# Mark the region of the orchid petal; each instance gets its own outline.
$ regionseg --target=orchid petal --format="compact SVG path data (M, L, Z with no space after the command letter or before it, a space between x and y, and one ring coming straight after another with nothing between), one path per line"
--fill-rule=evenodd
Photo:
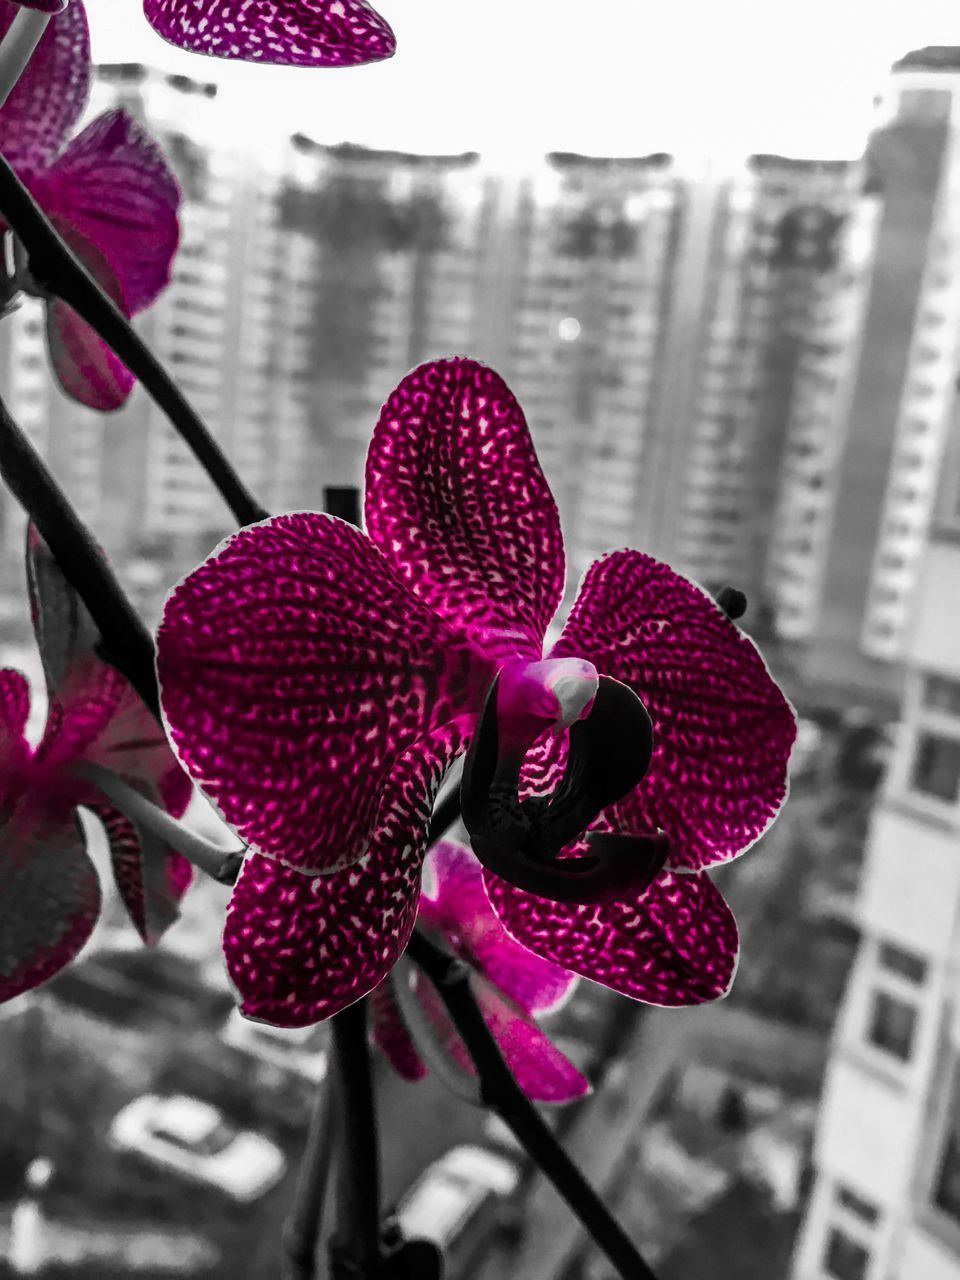
M46 311L48 343L53 367L63 391L79 403L102 412L114 411L124 405L135 383L133 375L96 332L74 309L61 299L55 298L47 303ZM83 237L73 225L54 214L51 219L57 229L100 286L121 310L126 311L121 288L108 262L98 247Z
M25 796L0 832L0 1003L36 987L55 975L77 955L92 931L100 911L100 890L96 871L86 853L83 837L68 808L46 811L37 809L34 796Z
M367 456L365 518L369 534L420 598L500 660L517 654L540 658L544 633L562 598L565 577L563 545L556 505L541 470L522 410L508 387L494 371L471 359L454 359L425 363L404 378L383 407Z
M590 1091L589 1082L537 1025L533 1018L482 974L472 970L469 976L470 986L484 1018L517 1082L532 1101L562 1103L581 1097ZM476 1070L466 1046L455 1028L435 987L422 973L413 973L411 977L414 993L424 1012L419 1029L421 1037L428 1036L430 1043L427 1059L438 1066L445 1058L452 1068L447 1074L463 1073L475 1078Z
M399 753L438 726L476 708L491 674L490 663L409 593L369 539L349 524L316 512L280 516L238 532L181 582L168 599L157 639L161 698L170 738L189 772L246 842L292 867L329 872L354 863L369 847L384 789Z
M19 5L22 8L26 8L45 13L52 14L61 13L66 6L69 0L12 0L12 3Z
M22 178L45 169L60 150L83 111L89 92L90 68L89 34L82 0L72 0L68 7L51 19L25 69L0 110L0 150ZM4 37L18 13L16 5L4 4L0 8L0 40Z
M395 977L393 972L370 993L368 1000L371 1016L371 1034L374 1042L400 1077L409 1082L417 1082L428 1074L428 1068L420 1056L415 1043L406 1025L394 991Z
M182 855L163 846L151 833L138 829L128 818L105 800L85 804L100 819L106 833L116 885L121 898L136 929L146 943L155 944L170 925L179 918L178 904L192 878L192 867Z
M305 66L353 66L389 58L395 52L395 37L385 20L363 0L158 0L144 0L144 11L148 21L163 38L186 49L207 55L258 62Z
M419 918L426 927L438 930L445 936L455 953L484 975L528 1012L539 1012L554 1008L566 999L577 980L575 975L545 960L514 940L501 925L489 902L483 883L482 868L472 852L460 845L444 840L431 847L426 860Z
M376 833L366 853L355 865L331 874L308 876L256 853L246 857L227 914L223 941L228 970L242 998L242 1013L277 1026L305 1026L332 1016L378 986L403 953L415 923L425 842L434 798L446 769L464 746L466 725L452 722L401 755L387 778Z
M24 781L23 774L32 753L24 735L30 709L30 688L26 677L14 669L2 669L0 673L0 827L21 793Z
M775 817L787 793L787 763L796 732L794 712L770 674L755 645L698 586L649 556L625 549L602 557L588 570L552 657L573 656L590 659L600 672L628 684L642 700L653 722L654 753L644 780L616 807L615 829L641 833L661 829L670 839L672 867L697 870L735 857L756 841Z
M75 232L70 243L98 278L103 274L100 264L106 264L111 279L116 282L125 315L132 316L149 306L170 281L171 267L179 239L178 211L181 203L180 187L160 147L141 123L123 109L113 109L95 118L70 144L42 178L32 184L37 199L62 230L65 224Z
M554 902L522 891L484 870L484 882L491 902L504 927L518 941L554 963L644 1003L666 1006L693 1005L718 998L728 991L735 972L738 949L738 929L728 905L705 873L661 872L646 892L633 898L588 904Z

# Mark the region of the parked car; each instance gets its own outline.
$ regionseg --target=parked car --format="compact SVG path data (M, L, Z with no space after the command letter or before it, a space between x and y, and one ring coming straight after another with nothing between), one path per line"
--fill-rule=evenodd
M233 1008L223 1024L220 1033L225 1043L271 1064L300 1075L314 1083L324 1080L328 1068L327 1031L317 1027L295 1028L279 1028L245 1019L238 1009Z
M135 1153L147 1160L175 1171L187 1178L215 1187L236 1201L247 1203L254 1201L275 1185L284 1173L286 1161L280 1149L261 1134L240 1130L230 1124L218 1108L197 1098L185 1095L162 1096L147 1094L135 1099L116 1115L109 1131L109 1141L115 1149Z
M398 1207L396 1217L406 1238L426 1238L445 1250L458 1243L470 1227L477 1223L485 1208L510 1195L520 1182L520 1169L515 1159L505 1153L471 1145L454 1147L427 1169L404 1196Z

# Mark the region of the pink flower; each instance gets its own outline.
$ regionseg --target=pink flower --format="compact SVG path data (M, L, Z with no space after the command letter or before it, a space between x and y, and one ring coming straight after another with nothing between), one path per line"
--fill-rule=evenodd
M51 20L25 70L0 111L0 149L67 243L114 302L129 318L151 305L168 282L179 235L180 188L158 145L134 118L121 109L103 113L68 143L88 97L90 65L89 38L82 0L74 0ZM121 407L135 382L131 373L68 304L50 296L43 281L25 281L25 287L47 298L47 332L54 369L65 392L84 405L105 411ZM6 3L0 9L0 39L5 34L17 10Z
M183 813L191 793L190 783L177 764L157 724L124 677L95 654L98 635L88 614L60 573L46 546L31 528L28 545L28 573L34 628L46 675L49 699L46 725L39 745L33 749L23 736L30 709L28 681L17 670L0 670L0 1003L46 981L71 961L86 941L100 913L100 892L96 871L86 852L75 808L80 805L98 815L106 829L117 889L143 940L152 942L177 917L177 904L192 878L189 863L135 826L74 770L81 764L104 766L177 817Z
M23 8L32 9L43 13L54 14L61 12L66 8L68 0L11 0L11 3L18 5Z
M213 56L257 62L305 66L351 66L387 59L395 52L395 38L387 22L364 0L144 0L144 11L149 22L164 39L189 50Z
M543 960L509 937L491 908L484 889L480 864L468 850L450 841L441 841L427 853L418 918L419 927L437 934L446 947L469 966L472 990L513 1075L530 1098L545 1102L565 1102L585 1095L591 1086L539 1027L533 1015L555 1009L567 996L576 982L575 976ZM470 1056L433 986L412 968L408 976L396 969L371 995L374 1039L403 1079L418 1080L428 1073L424 1057L448 1064L456 1073L476 1074Z
M546 960L644 1001L672 1006L713 999L727 992L739 946L735 921L704 869L737 856L763 833L784 800L795 717L753 644L700 588L639 551L614 551L590 567L559 640L544 659L542 639L563 595L565 569L558 515L518 404L497 373L470 359L425 364L404 378L382 409L366 461L365 534L330 516L306 512L275 517L231 536L170 594L158 636L158 672L168 733L186 768L250 846L228 913L223 945L247 1014L280 1025L304 1025L331 1015L376 987L403 953L416 917L428 823L437 787L450 762L468 746L494 677L499 676L496 708L503 764L523 763L522 796L543 794L563 772L568 741L613 694L640 709L645 737L613 772L633 780L615 791L587 758L587 790L600 805L590 836L635 836L640 855L632 878L590 902L558 902L522 890L484 867L486 892L502 924L517 941ZM580 851L580 819L563 853Z

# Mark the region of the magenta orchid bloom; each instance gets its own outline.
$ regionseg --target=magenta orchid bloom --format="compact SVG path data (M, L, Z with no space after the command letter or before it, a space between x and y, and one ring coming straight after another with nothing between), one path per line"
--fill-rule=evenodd
M589 1082L540 1029L533 1015L554 1010L569 996L577 977L538 957L509 937L491 908L484 888L480 863L468 849L450 841L441 841L430 850L424 863L424 885L417 922L469 966L471 987L483 1014L516 1080L532 1100L557 1103L573 1100L589 1092ZM371 995L373 1038L399 1074L410 1082L427 1075L426 1057L449 1065L456 1074L476 1075L472 1060L432 984L412 968L407 976L396 969Z
M733 979L738 943L735 921L704 869L737 856L763 833L783 802L795 717L753 644L702 589L639 551L612 551L589 569L560 638L545 659L542 639L563 595L565 568L558 515L518 403L497 373L470 359L426 363L403 379L381 412L366 461L365 534L335 518L310 512L277 516L231 536L170 594L158 636L158 672L168 734L186 768L250 847L228 913L223 946L246 1014L279 1025L304 1025L328 1017L376 987L402 954L415 922L429 818L437 787L451 760L468 746L496 676L501 747L516 759L528 753L520 790L535 795L562 767L567 740L609 688L642 700L653 731L649 765L641 781L597 815L595 830L647 837L663 855L638 861L634 881L589 902L558 902L523 890L484 867L484 884L497 917L515 940L546 960L640 1000L663 1005L688 1005L723 995Z
M50 14L54 14L62 12L67 6L68 0L10 0L10 2L22 8L27 8L40 12Z
M158 145L134 118L122 110L111 110L95 118L79 135L66 142L85 106L89 91L90 57L87 21L81 0L73 0L65 10L52 17L28 65L0 111L0 149L73 251L128 318L152 304L167 284L179 238L180 188ZM43 281L27 279L23 287L47 299L47 333L54 370L64 391L82 404L101 410L118 409L126 400L135 381L129 371L69 305L49 295ZM0 39L5 34L17 10L7 2L0 7Z
M123 676L96 655L97 633L88 614L65 580L45 545L31 528L28 549L28 575L34 628L46 675L49 703L46 726L36 749L23 737L30 709L29 685L20 671L0 670L0 1003L44 982L70 962L88 939L100 912L100 888L75 812L78 804L96 814L105 826L117 887L132 921L144 940L152 943L177 916L177 905L191 880L192 868L181 855L160 846L153 836L140 830L76 770L87 764L104 767L175 816L181 816L193 791L152 716Z
M394 34L386 21L364 0L144 0L144 11L149 22L164 39L186 49L207 55L257 62L303 66L334 67L358 65L390 58L395 50Z

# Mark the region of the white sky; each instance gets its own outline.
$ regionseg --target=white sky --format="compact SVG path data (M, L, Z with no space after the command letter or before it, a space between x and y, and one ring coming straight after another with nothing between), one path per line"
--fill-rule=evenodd
M767 151L829 158L859 155L868 128L872 102L892 61L910 48L931 44L960 44L960 0L383 0L378 6L397 32L398 54L386 64L343 70L272 68L229 63L176 51L156 37L143 19L139 0L86 0L96 60L139 61L220 84L219 108L224 136L263 142L298 129L323 142L351 141L418 151L479 149L489 156L515 162L553 148L617 155L662 150L697 156Z

